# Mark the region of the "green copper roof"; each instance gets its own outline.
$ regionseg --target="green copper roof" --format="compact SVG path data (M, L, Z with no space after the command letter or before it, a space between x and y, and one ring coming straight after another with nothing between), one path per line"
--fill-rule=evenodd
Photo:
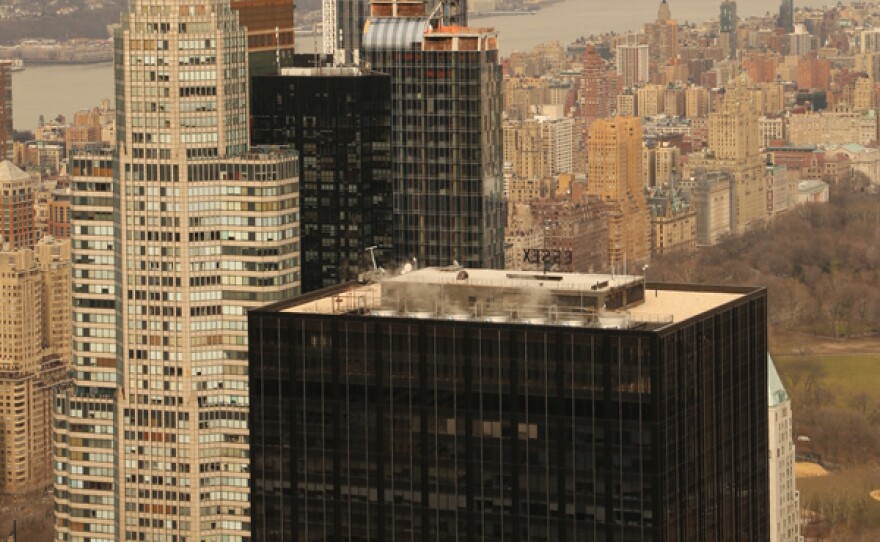
M781 380L771 356L768 354L768 406L771 407L779 405L789 400L787 393Z

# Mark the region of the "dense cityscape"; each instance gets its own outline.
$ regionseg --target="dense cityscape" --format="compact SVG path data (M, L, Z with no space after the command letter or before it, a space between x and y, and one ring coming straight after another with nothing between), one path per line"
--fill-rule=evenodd
M880 347L880 193L880 5L857 3L810 9L785 0L771 12L746 17L733 0L722 0L713 19L694 22L667 0L639 30L596 34L563 44L552 35L530 50L502 54L503 32L480 25L491 14L527 19L550 2L437 0L322 0L315 51L302 47L299 7L290 0L129 0L107 36L0 40L0 541L183 542L453 540L606 541L863 541L880 539ZM114 93L87 109L42 114L35 130L20 128L15 105L26 92L13 76L36 65L111 62ZM118 1L7 1L0 1L0 24L23 24L121 9Z

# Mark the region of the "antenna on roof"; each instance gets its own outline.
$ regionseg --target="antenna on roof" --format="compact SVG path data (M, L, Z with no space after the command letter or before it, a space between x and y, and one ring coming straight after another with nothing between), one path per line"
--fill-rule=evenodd
M385 275L385 270L377 265L374 251L379 247L377 246L366 247L365 251L370 253L372 264L372 270L362 273L358 275L358 281L362 283L371 283L379 280Z
M378 267L376 261L375 254L375 250L379 247L377 246L366 247L365 251L370 253L373 269L373 271L378 271Z

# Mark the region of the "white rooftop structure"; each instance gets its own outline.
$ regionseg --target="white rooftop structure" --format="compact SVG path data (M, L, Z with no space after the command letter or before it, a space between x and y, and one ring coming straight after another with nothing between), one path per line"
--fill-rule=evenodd
M733 291L712 291L694 286L693 290L672 286L646 290L644 277L631 275L523 272L463 268L451 266L444 268L427 268L368 283L351 284L325 296L304 296L302 302L283 308L284 312L331 314L358 312L367 315L386 317L467 320L610 328L624 328L646 326L657 329L695 317L743 297L744 293Z

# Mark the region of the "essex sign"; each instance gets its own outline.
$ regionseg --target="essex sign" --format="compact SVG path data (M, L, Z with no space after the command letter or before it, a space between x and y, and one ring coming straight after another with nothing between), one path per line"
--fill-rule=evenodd
M551 265L555 264L562 265L571 265L573 261L572 250L548 249L523 249L523 262L537 265L542 263Z

